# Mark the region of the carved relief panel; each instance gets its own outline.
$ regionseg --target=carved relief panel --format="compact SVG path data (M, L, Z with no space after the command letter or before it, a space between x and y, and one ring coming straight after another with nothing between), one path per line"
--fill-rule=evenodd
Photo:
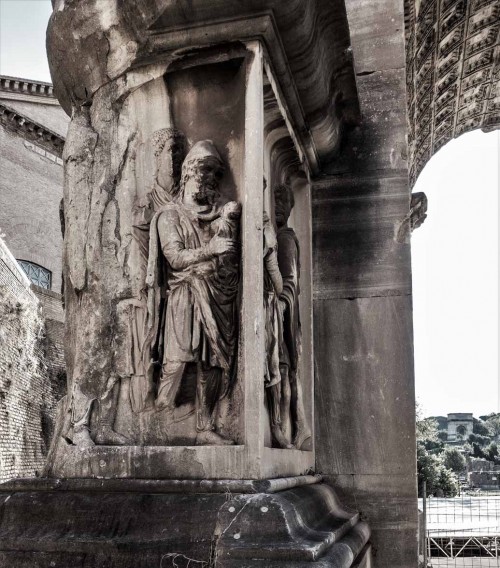
M240 316L241 245L240 238L241 203L241 144L244 116L244 61L243 57L220 64L199 65L167 73L163 79L168 94L171 126L153 132L151 148L155 157L152 189L137 200L134 210L137 218L132 229L137 247L140 251L141 274L145 281L142 290L142 309L136 310L130 326L131 346L136 361L130 370L129 410L125 398L117 413L117 426L129 430L131 436L142 445L230 445L242 442L242 389L237 387Z
M266 349L265 398L270 430L266 443L269 447L288 449L311 450L313 445L311 425L312 412L312 381L311 280L311 226L310 199L307 169L301 156L300 149L289 126L287 112L279 103L271 71L268 67L264 76L265 141L264 150L265 177L264 214L264 315L266 326ZM305 335L303 328L302 319L305 323Z
M284 105L280 104L259 42L195 54L167 67L138 71L118 81L105 100L96 100L73 121L67 155L83 157L72 162L72 179L101 178L111 163L109 185L114 199L106 201L98 254L80 293L70 285L68 295L82 294L80 302L88 302L89 320L75 319L83 337L89 337L88 352L78 349L72 354L71 383L58 438L52 450L53 473L66 476L95 475L154 477L260 477L306 471L312 466L312 367L310 199L307 166L290 128ZM68 186L65 202L70 234L81 223L75 201L83 198L76 185ZM87 261L94 245L89 238L83 246ZM82 140L96 145L93 154L86 154ZM88 294L90 277L101 292ZM274 451L286 449L287 457L276 461ZM107 111L108 123L100 123L96 113ZM96 185L84 188L90 196ZM193 459L183 459L188 449Z

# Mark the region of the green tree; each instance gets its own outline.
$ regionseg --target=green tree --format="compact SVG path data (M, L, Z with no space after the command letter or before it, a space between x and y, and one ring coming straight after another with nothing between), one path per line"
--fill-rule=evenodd
M466 462L465 458L460 451L455 448L447 448L444 452L443 459L443 463L445 467L457 474L461 473L465 470L466 466Z
M442 430L438 432L438 439L442 442L446 442L448 438L448 436L447 431Z
M480 445L476 442L472 442L472 453L471 455L476 458L484 459L488 459L487 456Z
M458 482L455 473L450 469L445 466L441 457L428 452L423 444L418 444L417 449L418 496L423 497L423 485L425 480L427 495L450 497L455 496L458 492Z
M483 420L479 419L473 418L473 433L479 435L484 436L488 436L488 438L491 434L490 430L487 424Z
M443 452L444 448L444 444L439 439L437 442L433 440L425 440L424 445L426 449L430 452L434 454L439 454Z
M443 492L443 497L453 497L457 495L459 490L459 486L457 478L455 474L451 470L447 468L443 465L440 465L437 476L437 493Z
M428 441L433 442L439 442L438 433L438 425L437 421L433 418L423 418L421 409L417 403L416 412L416 432L417 442L421 442L424 443Z
M489 417L486 421L486 423L490 431L490 435L493 437L498 438L500 435L500 414L496 414Z
M453 471L445 466L442 455L444 446L438 431L438 424L436 420L432 418L423 418L420 410L417 405L417 419L416 426L417 448L417 462L418 488L419 496L422 496L424 480L427 483L427 495L435 495L454 496L458 490L458 484Z
M485 450L487 456L490 461L497 462L499 459L499 454L497 444L493 441Z
M424 480L427 484L427 495L434 495L437 489L438 484L439 468L440 462L438 457L429 453L423 444L417 444L417 465L418 487L418 493L419 497L423 497L423 490Z
M485 422L490 418L496 416L496 413L493 412L486 415L483 415L479 416L479 419Z
M464 452L465 455L471 456L473 452L473 449L471 443L467 442L468 443L463 444L462 448Z
M468 442L472 444L475 443L483 447L487 445L491 442L491 438L489 436L485 436L477 434L470 434L468 438Z

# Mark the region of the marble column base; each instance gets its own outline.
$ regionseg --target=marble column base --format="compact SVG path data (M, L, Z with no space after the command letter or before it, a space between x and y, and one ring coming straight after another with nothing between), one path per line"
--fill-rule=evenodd
M372 567L368 525L359 521L358 513L344 509L340 504L333 489L315 475L267 480L187 480L37 479L17 480L0 485L0 566L15 566L19 568L211 568L296 568L309 566L325 568Z

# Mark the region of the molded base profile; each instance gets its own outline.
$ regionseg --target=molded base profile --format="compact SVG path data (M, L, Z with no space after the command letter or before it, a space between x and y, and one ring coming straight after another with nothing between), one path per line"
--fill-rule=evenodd
M20 480L0 485L0 566L15 566L19 568L203 568L332 568L371 568L370 533L368 526L360 521L357 513L342 508L333 489L316 477L304 476L264 481L236 480L208 481L176 480L156 482L152 480Z

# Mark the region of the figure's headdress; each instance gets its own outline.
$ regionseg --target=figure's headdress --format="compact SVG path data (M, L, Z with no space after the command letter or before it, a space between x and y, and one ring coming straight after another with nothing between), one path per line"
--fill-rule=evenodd
M182 165L181 190L189 177L193 174L193 167L200 163L212 163L216 169L216 175L220 174L216 177L221 177L224 170L224 164L218 151L214 144L211 140L201 140L193 145L193 146L188 153Z
M184 164L194 163L211 159L215 160L218 164L221 170L224 168L222 159L217 149L211 140L201 140L194 144L186 156Z

